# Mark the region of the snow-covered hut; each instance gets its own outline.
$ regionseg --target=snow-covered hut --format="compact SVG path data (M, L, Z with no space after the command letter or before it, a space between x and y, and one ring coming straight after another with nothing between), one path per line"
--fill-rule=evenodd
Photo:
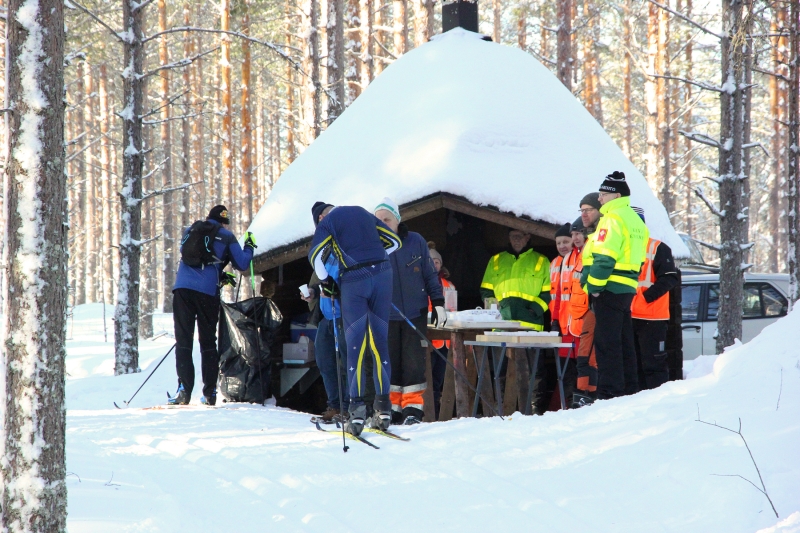
M314 229L310 208L317 199L340 205L360 205L371 210L385 195L397 201L409 228L436 242L459 293L459 308L469 308L480 304L478 288L489 257L507 245L507 228L518 228L533 234L532 245L552 258L556 255L553 238L556 227L577 218L580 198L597 189L605 176L616 169L625 172L632 192L632 203L645 209L651 234L669 245L679 257L689 253L670 223L667 214L636 167L628 160L607 133L549 70L524 51L483 40L482 36L457 27L404 55L387 68L333 124L285 171L250 226L259 244L255 261L256 270L279 283L275 299L287 315L305 309L297 296L297 286L307 282L311 272L306 256Z

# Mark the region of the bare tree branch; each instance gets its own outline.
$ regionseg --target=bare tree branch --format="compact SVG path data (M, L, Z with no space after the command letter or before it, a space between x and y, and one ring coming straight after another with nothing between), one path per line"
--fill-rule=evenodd
M156 125L177 120L182 120L195 117L207 115L209 113L202 112L200 113L196 113L183 115L172 117L166 119L162 119L150 121L143 121L143 125Z
M178 61L158 67L140 76L143 78L153 75L161 71L171 69L183 67L189 65L208 54L218 51L220 47L216 47L191 57L182 59Z
M177 100L179 99L189 92L189 88L181 93L171 98L164 104L140 116L141 120L151 115L158 113L162 109L169 106Z
M716 140L712 138L705 134L698 132L687 132L679 129L679 134L684 136L693 141L716 148L721 148L721 144Z
M657 78L680 81L699 87L699 88L716 92L721 93L723 92L722 88L718 86L709 84L703 82L699 82L695 81L685 78L672 76L658 75L650 75L650 77Z
M649 2L683 20L699 29L705 33L716 37L719 39L723 39L723 36L715 32L714 32L690 18L674 10L669 7L659 3L654 0L648 0Z
M733 474L725 475L716 474L719 476L732 477L739 477L747 481L766 497L770 504L777 518L779 518L778 513L768 493L759 468L755 460L751 450L742 432L742 427L741 418L739 418L739 427L737 431L720 425L715 422L712 423L704 421L699 418L699 406L698 409L698 422L734 433L739 435L746 448L758 475L761 485L761 489L751 481L740 475Z
M725 210L721 211L715 206L711 200L707 198L702 187L699 186L694 189L695 194L702 200L713 214L722 219L725 215Z
M194 183L185 183L181 185L173 187L166 187L156 190L145 193L139 201L142 202L153 197L159 196L166 193L171 192L188 189L195 185L202 183L203 182L196 182Z
M126 42L124 37L116 30L115 30L109 25L88 9L85 7L72 0L65 0L65 6L68 8L76 8L90 16L94 20L99 24L108 30L111 34L122 42Z

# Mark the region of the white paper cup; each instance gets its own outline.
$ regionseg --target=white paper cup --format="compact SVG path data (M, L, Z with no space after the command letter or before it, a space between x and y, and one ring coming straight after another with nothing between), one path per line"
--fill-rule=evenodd
M299 289L303 296L307 298L311 296L310 295L309 288L307 284L305 284L301 286L300 285Z

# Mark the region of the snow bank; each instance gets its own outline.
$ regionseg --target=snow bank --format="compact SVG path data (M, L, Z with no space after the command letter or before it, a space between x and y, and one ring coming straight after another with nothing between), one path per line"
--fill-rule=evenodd
M479 205L492 205L504 211L556 224L573 221L578 215L579 200L588 192L597 191L604 177L614 170L624 170L631 188L633 204L644 208L652 235L668 244L679 257L688 256L688 250L670 225L666 211L653 194L644 178L597 122L551 72L530 55L514 48L480 40L479 35L456 28L413 50L387 68L343 114L285 171L249 228L257 236L261 253L312 235L314 228L309 209L317 199L340 205L360 205L371 210L385 195L402 204L439 192L458 194Z
M271 407L229 406L214 410L115 410L110 402L128 398L147 374L71 379L67 385L68 418L67 443L70 533L121 531L210 531L399 532L403 531L504 532L754 532L787 533L800 531L800 351L800 309L763 330L755 340L718 356L705 376L668 384L658 389L572 411L527 417L515 414L506 418L472 419L396 428L413 441L398 442L367 435L382 448L378 451L350 441L350 452L342 454L340 437L316 431L304 414ZM164 401L164 390L175 388L174 359L171 355L133 403L139 407ZM699 417L735 429L742 420L742 429L780 516L776 519L766 498L743 479L718 475L740 475L759 484L758 476L738 435L697 422ZM142 343L144 372L149 372L170 345L169 340ZM79 356L86 348L77 320L68 358Z

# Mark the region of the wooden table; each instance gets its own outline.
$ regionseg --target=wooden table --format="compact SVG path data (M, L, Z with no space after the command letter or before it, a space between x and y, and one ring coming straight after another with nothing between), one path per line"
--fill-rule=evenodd
M454 405L457 418L475 416L470 405L482 400L485 414L493 410L491 402L493 398L490 379L478 379L478 362L472 347L476 336L492 328L482 323L475 327L456 327L428 328L427 333L428 340L449 340L451 345L447 358L452 365L447 365L441 401L439 421L451 420ZM431 421L436 420L433 399L433 388L430 358L427 358L426 380L428 385L424 394L424 406L425 420ZM508 327L502 326L502 330L515 331L532 331L527 327ZM431 357L438 357L430 345ZM472 356L471 363L466 355L469 350ZM456 370L469 381L457 376ZM488 368L482 368L483 372L488 375ZM476 396L473 387L480 392ZM482 388L475 388L478 384Z
M523 414L530 415L532 398L535 379L537 374L541 349L566 348L574 349L574 345L570 343L517 343L474 341L466 341L465 344L469 346L480 346L484 348L478 373L478 381L477 388L481 390L484 379L484 371L488 358L488 352L492 353L495 387L496 408L494 413L503 416L503 397L500 382L500 374L507 349L523 349L526 355L525 361L517 360L517 370L527 365L527 350L534 350L534 359L529 372L527 390L521 397L526 397ZM561 408L566 409L563 378L567 368L567 364L561 369L560 358L557 354L555 358L558 384L560 394ZM478 403L476 399L473 406L472 417L477 415ZM493 347L501 348L499 357L495 358ZM517 376L518 387L524 383L523 376Z

